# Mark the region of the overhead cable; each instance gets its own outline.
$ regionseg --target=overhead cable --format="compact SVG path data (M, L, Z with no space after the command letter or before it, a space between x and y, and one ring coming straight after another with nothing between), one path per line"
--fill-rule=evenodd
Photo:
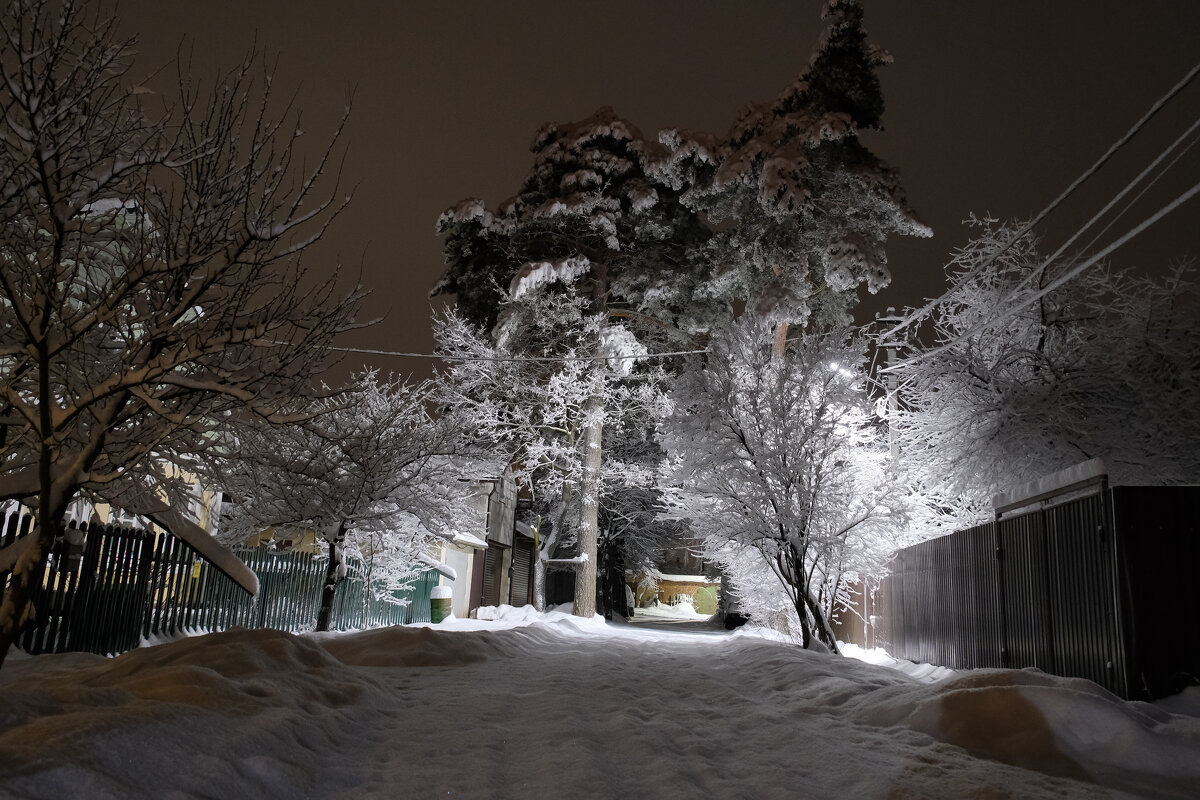
M1050 255L1012 288L1009 295L1014 295L1032 285L1084 233L1103 218L1114 206L1147 177L1171 154L1200 128L1200 118L1197 118L1188 129L1165 149L1118 193ZM1091 239L1084 249L1088 249L1124 215L1135 201L1144 195L1165 173L1161 172L1152 178L1124 209L1118 214ZM1194 139L1178 152L1166 168L1173 166L1196 143ZM1145 228L1139 227L1136 231L1104 250L1107 255ZM1160 214L1144 224L1151 224L1161 218ZM1096 263L1094 258L1087 263Z
M1072 268L1043 288L996 316L979 323L963 333L956 335L953 339L935 347L916 354L906 359L905 365L919 363L951 347L988 326L1001 321L1023 310L1088 269L1184 203L1200 193L1200 183L1197 183L1175 199L1144 220L1117 240ZM889 372L893 368L885 368L882 372Z
M1090 167L1074 181L1047 206L1017 231L1007 243L969 273L965 278L969 278L987 268L1001 255L1021 239L1055 209L1081 185L1094 174L1117 152L1122 148L1155 117L1161 109L1191 83L1200 72L1200 62L1189 70L1187 74L1164 95L1151 106L1149 110ZM940 297L930 301L924 306L905 315L887 335L894 336L925 317L940 303L956 292L958 288L951 288Z
M562 363L585 361L602 361L668 357L701 354L708 352L706 349L638 354L608 355L543 357L525 356L460 356L443 354L390 351L374 349L330 346L328 349L337 351L400 357L434 359L448 361L533 362Z

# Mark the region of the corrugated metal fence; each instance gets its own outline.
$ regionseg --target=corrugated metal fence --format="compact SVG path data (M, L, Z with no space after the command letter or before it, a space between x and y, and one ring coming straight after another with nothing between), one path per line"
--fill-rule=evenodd
M897 657L956 668L1035 667L1052 674L1087 678L1126 698L1160 697L1200 681L1200 595L1195 576L1200 553L1200 487L1117 487L924 542L898 552L875 598L876 642Z
M175 634L180 631L214 631L236 626L297 631L314 629L327 560L309 553L277 552L264 547L242 550L238 554L260 579L259 595L252 597L180 539L161 531L70 523L65 539L52 550L34 606L34 619L24 630L18 646L30 653L77 651L117 653L136 647L141 639ZM432 570L421 573L408 587L379 598L367 581L363 563L348 558L346 577L340 582L335 598L332 628L340 630L429 621L429 595L439 576ZM32 520L28 514L5 513L0 548L30 531ZM8 573L0 573L0 599L7 584Z

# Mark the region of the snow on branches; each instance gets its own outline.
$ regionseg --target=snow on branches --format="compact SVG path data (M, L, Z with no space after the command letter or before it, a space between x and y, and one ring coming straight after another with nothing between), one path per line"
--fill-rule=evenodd
M1014 485L1100 456L1108 463L1115 483L1172 484L1200 482L1200 284L1195 263L1183 263L1154 278L1095 267L1032 303L1025 302L1073 265L1068 260L1044 265L1034 235L1013 239L1020 226L972 219L980 234L955 255L946 269L952 288L928 316L934 335L928 347L914 341L891 375L898 381L898 399L889 413L899 444L902 465L965 524L990 516L990 496Z
M665 427L664 444L668 454L671 516L686 519L705 542L706 556L744 570L742 551L753 548L776 576L799 617L805 646L814 634L830 647L836 647L828 622L830 609L844 579L857 571L878 569L892 548L891 530L904 509L904 496L888 473L888 451L873 421L863 387L863 343L844 330L801 333L781 355L773 355L771 323L748 316L720 331L705 362L685 372L671 395L675 409Z
M659 135L669 153L657 165L663 180L683 189L681 203L716 222L728 222L706 242L708 270L696 289L697 298L719 303L742 301L762 315L771 315L784 324L846 324L860 283L874 293L891 282L883 245L890 234L925 236L932 235L909 208L897 172L882 162L859 141L858 132L879 127L883 104L875 69L889 60L883 52L865 43L860 2L840 0L825 5L827 27L806 71L771 103L747 106L723 139L672 130Z
M432 401L430 384L413 385L367 372L335 397L292 409L302 420L286 425L272 425L254 417L232 418L225 432L228 452L213 471L220 475L223 488L236 499L227 517L223 538L234 542L270 527L314 532L327 546L330 560L328 582L335 588L345 550L358 551L387 586L400 583L417 568L436 542L465 526L454 453L458 437L448 418L432 419L426 406ZM317 628L326 629L331 608L323 601ZM329 584L327 601L332 602L332 589Z
M565 358L556 368L529 362L530 375L518 380L519 370L489 359L491 373L476 375L467 360L450 368L451 378L473 388L458 395L486 421L481 428L519 447L538 494L556 496L560 512L578 503L578 542L592 556L605 498L622 508L614 517L628 530L650 531L633 502L657 508L658 495L632 476L620 493L606 490L607 455L617 443L605 427L627 413L613 389L636 381L659 382L666 373L633 357L658 349L674 351L700 347L744 309L776 324L781 343L788 324L845 324L860 283L874 291L889 281L882 245L890 233L929 235L906 205L898 176L858 142L857 131L878 126L882 103L874 69L884 61L881 52L865 44L859 3L835 0L825 7L829 28L804 75L771 104L752 107L725 138L670 130L651 140L607 107L576 123L546 124L533 139L533 164L518 193L491 212L478 200L466 200L440 216L437 231L445 235L446 275L435 291L455 295L458 316L481 331L473 345L452 320L442 330L469 352L484 353L489 346L513 356ZM590 575L578 574L575 613L591 614ZM636 451L639 477L658 446ZM489 396L502 382L509 393ZM650 440L657 423L646 418Z

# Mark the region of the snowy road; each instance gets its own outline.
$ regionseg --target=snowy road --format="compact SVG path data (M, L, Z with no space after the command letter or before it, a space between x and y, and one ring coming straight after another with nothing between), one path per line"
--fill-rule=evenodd
M759 638L601 625L551 615L550 621L515 629L468 631L398 628L343 635L297 637L272 631L234 631L143 648L116 659L77 655L11 659L0 674L0 796L19 798L433 798L776 798L875 798L1193 796L1200 783L1200 720L1117 700L1084 682L1055 679L1031 672L974 672L935 684L921 684L894 670L808 652Z

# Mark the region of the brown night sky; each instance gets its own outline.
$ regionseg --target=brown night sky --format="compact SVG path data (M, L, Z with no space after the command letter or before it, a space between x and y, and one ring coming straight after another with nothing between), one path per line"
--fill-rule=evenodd
M255 43L278 61L275 84L281 99L293 90L314 148L326 138L350 88L355 94L342 182L355 186L355 200L309 263L315 271L338 260L375 291L367 310L387 320L346 340L351 346L429 352L429 292L443 269L434 222L442 210L471 195L495 204L515 192L529 164L528 144L541 122L579 119L608 104L648 133L670 126L724 132L744 103L769 100L804 68L821 27L819 0L768 2L635 1L402 2L398 0L195 0L121 0L118 12L125 32L139 35L139 72L169 61L184 38L194 47L193 63L201 78L237 61ZM1199 59L1200 2L1190 0L866 0L866 24L871 40L891 51L896 63L880 72L887 104L885 131L867 140L877 153L902 171L911 202L936 233L931 239L890 243L893 286L863 304L866 316L889 305L901 307L940 293L945 256L966 238L959 221L972 212L1008 217L1030 217L1069 184ZM1042 229L1049 244L1056 244L1200 114L1200 79L1150 125L1135 146L1112 163ZM1116 256L1115 265L1153 268L1184 254L1200 255L1200 200L1195 198ZM1200 180L1200 152L1191 152L1113 229L1112 238ZM404 358L350 356L345 366L371 363L385 370L426 375L430 364Z

